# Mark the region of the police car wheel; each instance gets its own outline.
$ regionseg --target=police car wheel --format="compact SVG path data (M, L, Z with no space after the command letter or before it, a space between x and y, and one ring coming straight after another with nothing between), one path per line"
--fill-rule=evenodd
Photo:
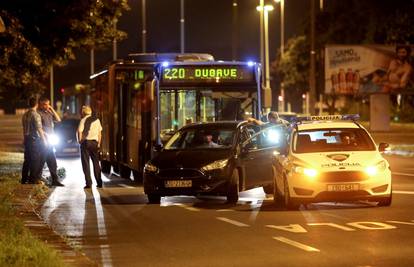
M157 194L147 194L148 202L148 203L153 204L159 204L161 199L161 196Z
M385 197L378 200L378 204L376 205L381 206L390 206L392 202L392 195L388 196L390 197Z
M287 180L285 177L284 182L284 204L287 209L290 210L298 209L299 208L299 204L293 201L290 196L288 182L287 184Z
M235 169L234 168L233 173L228 185L227 193L226 198L227 196L227 202L231 204L233 204L237 203L239 195L239 175L237 169Z
M283 202L283 196L280 192L278 187L277 186L277 171L276 173L274 169L273 180L273 184L274 182L273 189L273 198L274 204L278 205L278 206L282 204Z

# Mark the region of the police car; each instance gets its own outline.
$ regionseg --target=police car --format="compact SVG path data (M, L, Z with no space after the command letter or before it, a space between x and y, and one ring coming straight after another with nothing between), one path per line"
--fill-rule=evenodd
M389 145L381 142L377 148L369 133L356 120L360 117L356 115L334 115L332 116L318 116L298 117L296 122L292 124L285 147L276 154L273 162L275 170L273 191L275 203L282 203L288 208L298 208L300 204L319 202L366 200L376 202L381 206L391 206L392 199L391 172L388 163L381 154Z

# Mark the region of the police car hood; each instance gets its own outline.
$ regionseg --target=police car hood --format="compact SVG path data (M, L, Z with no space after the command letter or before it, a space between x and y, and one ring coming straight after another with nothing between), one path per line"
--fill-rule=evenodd
M332 152L310 153L295 154L293 157L293 163L296 165L308 168L314 168L318 170L323 172L328 171L351 171L363 170L369 166L374 166L385 159L376 151L347 151L345 152Z

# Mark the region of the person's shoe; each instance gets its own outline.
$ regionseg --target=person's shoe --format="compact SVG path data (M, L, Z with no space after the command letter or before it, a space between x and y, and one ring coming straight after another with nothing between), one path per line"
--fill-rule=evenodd
M86 185L85 187L84 185L84 189L90 189L92 187L90 185Z
M52 182L51 186L55 186L62 187L65 185L63 184L58 181L53 181L55 182Z
M103 185L101 183L99 186L99 184L95 187L99 188L103 188Z

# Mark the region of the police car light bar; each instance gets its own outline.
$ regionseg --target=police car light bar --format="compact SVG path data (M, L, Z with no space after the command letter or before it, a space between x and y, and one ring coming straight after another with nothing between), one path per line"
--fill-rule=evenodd
M359 119L360 118L359 114L348 114L344 115L334 115L314 116L307 116L299 117L295 118L295 122L312 121L331 121L346 120L355 121Z

